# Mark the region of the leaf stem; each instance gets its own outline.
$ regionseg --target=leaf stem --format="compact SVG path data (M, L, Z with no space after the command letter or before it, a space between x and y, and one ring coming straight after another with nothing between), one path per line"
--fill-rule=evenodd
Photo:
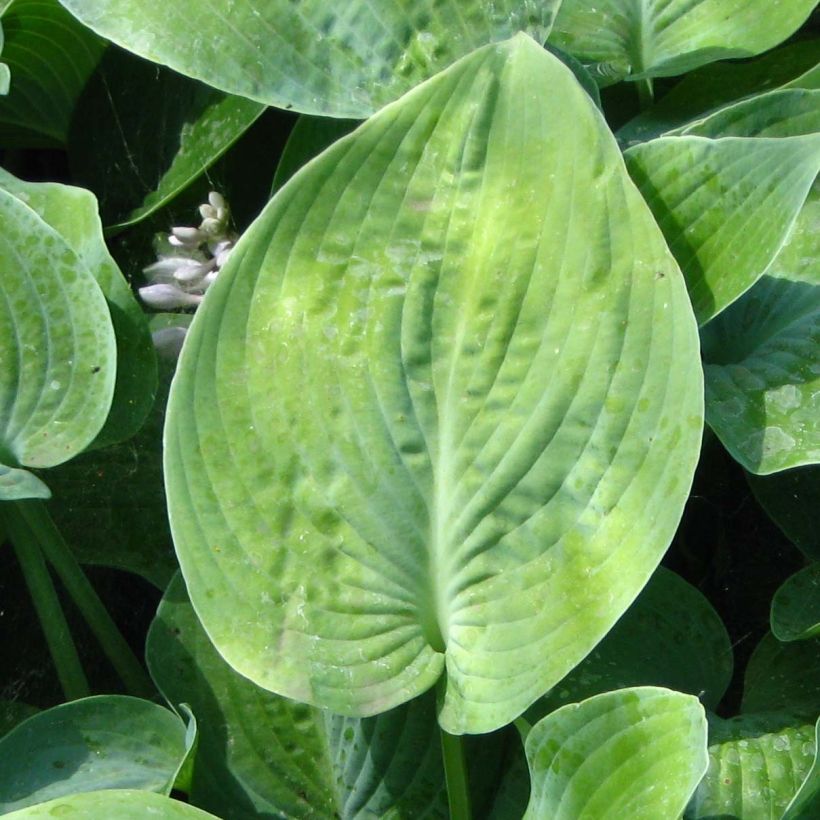
M19 511L18 502L2 502L0 508L7 532L11 540L50 652L66 699L73 700L89 696L90 689L52 579L39 544Z
M471 820L472 815L471 810L466 764L462 739L460 736L452 735L440 729L442 753L445 771L446 783L451 820Z
M129 693L135 696L150 698L154 695L154 688L146 672L111 617L53 521L44 503L38 499L16 502L21 516L35 537L47 559L51 563L69 594L82 614Z
M644 111L654 103L654 92L653 81L651 77L647 77L642 79L636 80L636 84L639 101L640 110Z

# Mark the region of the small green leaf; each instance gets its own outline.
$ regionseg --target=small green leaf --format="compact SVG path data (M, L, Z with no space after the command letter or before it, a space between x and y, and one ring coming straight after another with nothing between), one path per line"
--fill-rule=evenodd
M157 820L220 820L214 816L179 801L146 791L130 789L113 789L111 790L83 793L57 799L13 812L5 816L6 820L52 820L56 817L70 816L71 820L100 820L105 817L120 820L143 820L147 817Z
M751 95L770 91L780 87L816 88L820 73L816 69L820 61L820 40L807 40L793 43L768 53L757 59L738 62L731 61L712 63L688 74L654 105L630 121L616 132L620 141L628 146L655 138L699 118L705 117L722 106Z
M505 43L479 50L382 111L328 150L285 185L243 237L193 321L177 371L166 426L166 475L173 536L195 609L220 652L239 672L272 691L354 717L383 712L428 690L447 672L440 722L449 733L485 733L508 723L590 652L646 583L673 535L690 483L701 434L701 376L693 318L682 278L648 210L626 174L616 144L595 106L565 66L523 34Z
M527 719L533 723L560 706L612 690L644 685L660 686L698 696L707 708L715 708L722 698L732 677L733 657L730 640L722 621L709 602L697 589L669 570L659 567L639 596L607 635L580 664L527 712Z
M696 698L661 688L639 687L601 694L577 704L564 706L546 717L533 727L525 742L532 783L532 794L524 820L620 820L625 817L647 820L679 817L708 766L706 750L707 728L704 710Z
M598 66L610 82L622 78L671 76L687 72L707 63L721 59L752 56L768 50L786 39L803 24L816 5L816 0L782 0L773 13L770 0L643 0L639 4L629 0L563 0L549 40L585 62Z
M0 501L20 500L34 498L47 499L51 497L51 492L48 486L28 470L13 468L0 464Z
M73 701L41 712L25 720L0 740L0 812L9 812L68 795L105 789L136 788L168 794L187 752L185 725L173 713L155 704L135 698L117 695L103 695Z
M63 4L94 31L135 53L228 92L303 113L362 119L479 46L525 31L543 43L561 0L418 0L374 4L368 0L353 0L337 6L322 0L308 0L295 7L291 0L240 0L231 6L229 15L204 0L168 0L160 5L146 6L142 0L63 0Z
M64 144L76 100L103 53L107 43L72 17L57 0L16 0L3 14L2 20L6 39L2 60L7 63L13 77L8 96L0 99L0 143L5 147L39 147Z
M109 310L102 292L88 268L63 237L12 194L0 189L0 270L4 271L0 283L0 378L0 460L7 466L50 467L68 460L90 444L104 424L111 404L116 372L116 345Z
M704 324L752 286L780 252L805 202L820 167L820 135L782 139L676 137L662 138L630 148L625 155L629 171L649 204L684 275L699 324Z
M165 205L207 170L262 114L265 105L244 98L226 94L116 49L109 49L78 100L69 134L69 156L73 175L81 184L98 193L105 226L120 228L142 220Z
M748 714L780 711L814 723L820 713L820 639L815 638L787 643L780 643L771 633L767 633L755 649L750 659L746 670L741 711Z
M767 513L788 538L808 557L815 560L820 560L820 467L808 466L767 476L746 475L755 497Z
M153 403L157 380L156 359L145 316L123 275L107 250L98 213L97 202L93 194L80 188L53 183L25 183L0 168L0 187L27 205L64 239L95 278L107 301L117 344L117 374L113 399L106 423L91 446L99 448L130 438L142 425Z
M731 455L752 473L765 474L820 461L820 374L817 367L817 353L820 342L820 285L765 276L756 285L702 330L702 346L705 365L707 421Z
M772 602L771 617L772 632L777 639L784 642L809 638L820 635L820 561L801 570L786 580L776 592Z
M744 715L728 720L710 719L709 767L684 815L686 820L725 818L741 818L745 820L781 820L784 811L797 792L810 770L815 755L814 726L809 724L795 726L789 716L775 713L763 715Z

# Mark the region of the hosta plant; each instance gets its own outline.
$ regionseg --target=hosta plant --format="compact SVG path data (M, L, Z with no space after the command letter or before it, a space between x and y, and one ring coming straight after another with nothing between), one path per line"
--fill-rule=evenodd
M0 696L0 813L13 817L557 818L561 819L809 818L820 816L820 583L816 501L820 455L820 278L817 183L820 166L820 45L811 1L460 0L328 3L93 0L1 0L0 126L0 498L5 636L30 641L31 655L12 649Z

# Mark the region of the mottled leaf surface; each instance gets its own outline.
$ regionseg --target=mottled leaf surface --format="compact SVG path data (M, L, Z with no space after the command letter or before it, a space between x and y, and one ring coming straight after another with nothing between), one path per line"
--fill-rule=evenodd
M136 788L168 794L188 750L185 727L181 720L168 710L150 702L126 696L104 695L73 701L36 714L17 726L0 740L0 812L8 812L68 795L105 789Z
M536 724L528 735L525 746L532 780L532 792L525 819L550 818L554 820L618 820L625 817L647 820L679 817L707 767L706 743L707 733L705 714L696 698L661 688L638 687L598 695L583 702L562 707Z
M781 0L773 12L770 0L607 0L563 0L550 40L586 62L597 64L603 76L610 78L671 76L684 73L715 60L757 55L777 45L798 29L815 7L817 0Z
M506 724L576 665L612 626L653 572L675 529L691 480L701 429L701 381L694 322L682 279L646 206L626 175L616 144L592 102L561 63L523 35L480 50L381 112L287 183L242 239L192 324L171 396L166 433L166 475L174 540L194 606L218 649L239 672L271 690L351 716L382 712L427 691L447 671L440 722L449 732L485 732Z
M794 725L786 715L774 714L741 716L728 720L712 718L709 723L709 767L684 815L685 819L728 817L750 820L781 820L785 810L800 788L812 765L815 753L814 724Z
M732 456L751 472L765 474L820 461L820 368L817 355L820 343L820 285L769 276L764 276L756 285L702 330L702 342L706 381L706 414L708 422Z
M26 204L63 238L94 277L107 301L117 344L117 374L112 404L104 426L93 442L94 447L101 447L130 438L142 425L153 402L156 386L156 360L146 319L127 282L108 251L103 236L96 199L88 190L56 183L25 183L0 168L0 187Z
M307 0L295 6L290 0L239 0L224 8L199 0L168 0L160 5L147 6L142 0L62 0L63 4L90 28L134 53L233 94L299 112L362 119L479 46L525 31L541 42L545 41L560 0L396 0L388 4L377 0L355 0L341 4L329 4L324 0Z
M0 271L0 462L10 467L47 467L62 463L85 448L93 440L105 422L112 399L116 369L116 344L109 312L102 290L80 257L61 236L24 203L6 191L0 189Z

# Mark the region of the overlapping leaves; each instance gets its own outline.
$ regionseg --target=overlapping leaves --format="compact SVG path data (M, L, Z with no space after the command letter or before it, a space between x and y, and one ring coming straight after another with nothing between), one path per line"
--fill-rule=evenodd
M645 205L627 178L614 142L593 105L566 68L523 35L505 44L480 50L376 116L293 178L246 234L193 324L174 387L166 434L166 471L174 538L195 607L218 650L243 674L277 692L354 716L383 711L426 691L447 671L441 723L450 732L485 731L505 724L575 665L606 632L644 584L674 532L694 466L701 423L701 388L694 324L682 280ZM559 120L544 113L550 105L566 114Z

